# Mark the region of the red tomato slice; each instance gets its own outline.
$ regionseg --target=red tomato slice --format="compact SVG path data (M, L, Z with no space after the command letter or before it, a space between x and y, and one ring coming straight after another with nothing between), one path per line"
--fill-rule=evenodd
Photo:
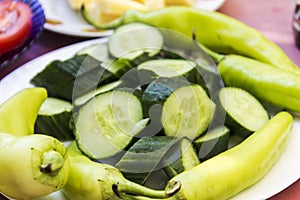
M0 4L0 55L12 50L17 47L21 45L28 37L30 33L32 12L28 4L22 2L8 1L2 1Z

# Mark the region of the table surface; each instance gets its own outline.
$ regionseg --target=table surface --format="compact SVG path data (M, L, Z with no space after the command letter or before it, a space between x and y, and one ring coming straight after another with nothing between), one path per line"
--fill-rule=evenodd
M292 0L227 0L224 4L218 11L233 17L259 30L268 38L278 44L293 61L300 67L300 50L295 45L292 27L292 20L295 4L296 3ZM37 42L25 53L7 68L0 71L0 80L15 69L27 62L41 55L64 46L78 42L87 40L91 38L74 37L53 33L45 30L42 34ZM269 199L270 200L293 200L300 199L300 179L284 190ZM0 200L5 198L0 196Z

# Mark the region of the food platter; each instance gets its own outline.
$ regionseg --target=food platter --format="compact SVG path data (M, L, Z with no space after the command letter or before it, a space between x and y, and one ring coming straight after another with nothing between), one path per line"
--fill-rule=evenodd
M253 186L233 197L232 200L245 200L243 199L251 200L266 199L274 195L283 190L300 178L300 162L298 153L300 152L300 116L295 116L294 128L286 148L283 153L283 154L266 176ZM25 64L14 71L0 81L0 103L2 103L16 92L24 88L33 87L28 81L37 73L42 70L46 63L48 63L56 59L60 59L63 54L64 58L71 57L80 49L88 45L95 43L102 43L107 41L106 37L101 39L95 39L79 43L64 47L41 56ZM67 200L60 191L47 196L48 197L39 198L39 200Z
M40 0L40 4L41 3L45 12L46 18L47 19L45 25L44 24L45 29L58 33L72 36L85 37L91 37L89 38L105 36L111 35L112 31L108 30L104 31L102 30L98 30L94 29L94 27L90 25L81 17L79 13L71 9L68 4L67 0ZM197 0L195 6L196 7L209 10L216 10L222 6L225 0Z

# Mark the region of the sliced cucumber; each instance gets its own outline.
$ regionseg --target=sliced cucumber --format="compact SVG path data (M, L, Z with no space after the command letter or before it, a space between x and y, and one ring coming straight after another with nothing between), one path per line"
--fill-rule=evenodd
M93 91L91 91L88 93L75 99L73 103L75 107L79 107L83 105L91 99L101 93L107 92L112 90L116 88L122 84L122 82L123 81L119 80L101 86L97 88Z
M108 52L107 43L99 43L101 44L94 43L96 44L92 44L86 47L84 47L77 52L77 55L88 55L101 62L105 61L106 60L108 56Z
M136 182L140 184L144 184L154 171L158 171L164 168L161 163L162 159L173 145L178 142L178 139L176 138L164 136L155 136L151 137L145 137L141 138L136 142L129 149L115 166L123 173L126 178Z
M131 61L127 59L117 58L111 57L108 50L107 43L103 43L99 44L93 44L89 46L82 48L79 52L78 50L77 55L87 55L101 62L101 66L113 74L119 79L121 77L129 70L133 67L133 61Z
M215 156L220 153L227 150L228 149L229 141L230 130L225 126L222 126L211 130L198 138L194 141L193 142L193 146L194 144L196 151L198 152L199 160L204 161Z
M142 100L144 115L148 117L150 108L155 105L160 105L162 108L162 106L168 97L177 89L184 86L190 85L185 79L175 78L166 78L162 77L156 79L149 84L146 88L143 93Z
M243 138L247 138L250 135L255 131L262 127L269 119L269 115L267 111L259 101L252 95L243 89L231 87L225 87L220 90L219 96L220 104L226 112L226 116L225 123L231 131L231 132L236 134Z
M171 178L176 175L182 172L192 168L199 164L201 162L200 161L191 141L187 138L182 138L179 142L172 146L172 147L165 156L164 161L167 165L164 169L168 176Z
M38 116L35 122L35 126L34 129L35 133L37 133L49 135L54 137L62 141L66 141L69 140L74 139L74 135L70 125L69 124L72 117L72 111L73 107L71 103L70 102L54 98L47 98L43 103L39 111Z
M174 91L167 99L163 105L162 115L161 120L165 134L169 136L183 137L187 137L192 140L196 138L202 134L207 129L211 122L214 115L215 109L215 104L208 96L203 88L199 85L188 85L180 88Z
M163 46L163 36L157 28L144 24L135 22L137 23L131 23L118 27L113 34L109 39L108 44L109 53L116 58L122 58L130 60L133 60L139 57L145 53L150 57L156 55L160 50Z
M186 80L182 80L179 78L167 78L161 77L163 78L158 78L151 82L146 88L143 93L142 98L142 102L144 117L149 117L150 119L150 123L145 129L143 132L145 135L150 136L159 134L163 133L163 127L161 123L161 121L162 107L167 98L177 89L184 86L189 85L189 83L187 82L183 82Z
M30 81L33 85L46 88L50 97L54 97L59 98L66 100L71 101L73 96L79 96L91 90L96 88L100 84L104 84L116 80L116 78L113 74L101 67L99 61L89 56L85 55L77 55L73 57L63 61L57 60L53 61L46 66L43 70L33 77Z
M196 62L180 59L157 59L155 60L150 60L142 63L137 67L139 72L140 79L151 81L156 78L159 77L164 77L171 78L178 77L176 78L186 79L183 81L200 84L205 88L206 88L205 84L201 76L198 72L196 68Z
M143 119L141 103L135 95L126 91L118 91L114 90L109 92L99 94L83 106L81 108L78 113L75 123L76 130L75 132L75 136L80 149L89 157L95 159L101 159L113 156L120 152L130 143L134 136L140 132L145 127L148 122L148 119Z

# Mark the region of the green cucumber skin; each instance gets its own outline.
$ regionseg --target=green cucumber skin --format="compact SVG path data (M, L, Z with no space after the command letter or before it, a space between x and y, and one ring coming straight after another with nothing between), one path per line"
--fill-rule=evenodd
M42 115L38 115L38 116L35 123L35 128L34 126L35 133L48 135L56 138L61 141L69 141L74 139L73 129L71 128L72 126L70 125L72 116L72 111L64 111L64 112L50 116Z
M209 89L206 84L206 83L203 78L201 72L197 69L196 65L195 67L185 74L181 74L175 77L166 77L160 76L153 71L152 70L144 69L138 69L138 75L140 82L144 85L146 85L158 78L162 78L179 79L177 80L181 79L182 82L186 82L192 84L198 84L202 86L209 95ZM176 61L174 58L174 62L176 63ZM152 60L148 61L151 62L151 61Z
M174 91L179 88L184 86L189 85L189 83L177 78L165 78L161 77L163 78L158 78L150 83L144 91L142 98L142 101L144 113L145 116L150 116L148 115L150 107L157 104L158 104L162 106L166 100L172 93Z
M164 162L168 163L168 164L164 169L164 170L170 179L171 178L181 173L194 167L200 163L200 161L197 154L195 149L192 143L189 139L184 137L185 138L180 138L178 142L172 146L170 150L167 153L164 158ZM193 157L193 160L188 160L193 164L187 165L185 164L184 159L186 159L186 157ZM183 147L182 144L183 142L187 142L189 143L188 147ZM190 154L191 155L186 155L186 154ZM187 149L182 149L185 148ZM180 156L177 155L179 154Z
M164 157L167 152L178 141L176 138L165 136L155 136L151 137L145 137L141 138L133 144L115 166L123 173L126 178L132 181L136 182L140 184L144 184L151 175L152 173L163 169L161 161Z
M245 139L251 135L255 132L254 130L250 130L246 128L240 124L228 113L226 113L225 121L225 125L229 128L230 128L232 134L235 134L244 139Z
M265 117L262 120L266 122L270 119L270 115L266 108L262 105L260 101L250 93L247 91L241 88L237 88L230 86L232 87L225 87L219 91L219 94L217 100L216 98L217 104L218 105L219 105L220 112L226 113L225 114L225 120L224 125L225 125L230 129L230 133L238 136L242 138L242 139L246 139L248 137L256 131L254 127L252 129L248 127L248 129L243 122L236 118L230 112L230 111L225 108L221 101L222 91L224 91L224 97L226 89L228 92L233 89L233 90L237 90L246 94L251 98L254 98L258 101L256 102L262 106L256 109L255 112L257 112L262 113L263 111ZM242 107L245 117L246 115L248 116L248 120L256 120L256 122L258 122L256 118L251 115L248 106ZM245 96L241 94L240 94L240 96ZM238 96L235 98L239 98ZM246 107L246 109L244 109L244 107Z
M47 65L45 69L40 72L30 80L30 83L38 87L42 87L46 88L50 97L54 97L63 99L71 102L73 96L80 95L85 93L96 87L97 85L107 83L117 79L115 76L106 70L100 67L100 63L91 57L86 55L81 55L79 56L75 56L64 61L57 60L53 61ZM73 93L73 87L77 88Z
M244 89L262 101L268 102L279 107L291 110L291 111L300 112L300 78L298 75L290 73L280 69L275 68L267 64L251 59L240 56L235 55L231 55L226 57L218 64L218 69L224 81L225 85L229 86L238 87Z
M228 148L229 141L230 131L226 126L222 127L222 135L220 135L220 137L212 139L207 141L201 142L197 141L197 139L193 141L193 144L195 148L198 153L199 158L201 162L203 162L227 150ZM201 136L199 137L205 137L205 135ZM207 134L210 132L206 133Z

